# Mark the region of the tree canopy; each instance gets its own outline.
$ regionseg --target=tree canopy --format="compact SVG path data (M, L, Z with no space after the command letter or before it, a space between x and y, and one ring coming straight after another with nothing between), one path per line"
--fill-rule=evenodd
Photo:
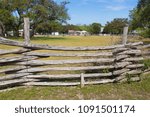
M104 33L113 34L122 34L123 30L123 26L124 28L128 23L128 19L124 18L115 18L113 21L109 22L108 21L105 27L104 28L104 32L103 30Z
M132 30L138 29L140 28L141 30L141 34L142 32L143 36L148 37L150 37L150 14L149 16L150 10L150 0L139 0L137 5L130 13L131 24Z
M92 23L90 26L90 30L89 30L91 34L99 34L101 29L101 24L99 23Z
M20 35L19 34L18 31L21 27L23 23L23 18L25 17L29 17L31 21L31 28L33 32L34 34L34 32L39 25L41 25L45 26L45 23L49 28L51 24L49 23L50 21L55 22L65 22L69 17L67 11L66 5L69 3L65 1L58 4L53 0L1 0L0 3L0 19L1 23L5 26L5 30L7 30L7 27L9 27L9 22L12 26L13 26L13 31L14 31L16 36Z

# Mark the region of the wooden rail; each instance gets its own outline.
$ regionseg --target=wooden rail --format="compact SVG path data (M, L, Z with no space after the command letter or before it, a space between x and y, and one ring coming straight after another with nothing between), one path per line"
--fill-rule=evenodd
M97 47L61 47L45 45L40 45L20 42L0 37L0 44L13 46L20 47L19 49L14 49L10 50L0 49L0 76L1 74L0 81L0 88L5 88L23 85L36 86L68 86L81 85L81 87L88 84L98 84L119 82L128 81L139 81L141 77L139 77L142 72L144 65L141 61L146 57L150 57L150 45L145 45L141 42L124 44L124 45L107 46ZM52 60L51 57L62 58L59 60ZM43 52L39 52L39 50L43 50L50 51L45 53ZM60 52L57 51L64 51Z

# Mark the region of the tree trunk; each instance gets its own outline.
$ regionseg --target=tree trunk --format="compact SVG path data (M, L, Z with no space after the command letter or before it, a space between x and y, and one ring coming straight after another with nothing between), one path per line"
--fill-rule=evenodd
M14 30L14 35L15 37L19 37L19 28Z
M3 36L4 38L5 34L5 27L1 21L0 22L0 36Z

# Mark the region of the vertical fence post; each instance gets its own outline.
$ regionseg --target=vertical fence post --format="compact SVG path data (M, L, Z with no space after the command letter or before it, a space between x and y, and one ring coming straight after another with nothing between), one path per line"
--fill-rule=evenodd
M128 24L125 28L124 26L123 32L122 43L123 45L127 44L127 40L128 30Z
M84 75L85 74L81 73L81 81L80 85L81 83L81 88L85 87L84 86L85 80L84 79Z
M25 45L28 45L30 42L30 25L29 18L24 18L24 41Z

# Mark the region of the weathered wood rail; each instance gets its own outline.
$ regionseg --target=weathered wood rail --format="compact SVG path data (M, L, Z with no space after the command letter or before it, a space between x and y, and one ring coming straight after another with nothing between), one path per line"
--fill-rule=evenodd
M27 85L32 86L36 85L37 86L68 86L81 85L81 87L88 84L93 84L110 83L126 81L140 81L140 74L143 72L142 69L144 65L141 61L145 58L150 58L150 45L145 45L141 42L134 43L130 43L123 45L108 46L98 47L62 47L45 45L29 44L8 39L0 37L0 44L19 47L18 49L14 49L8 50L0 49L0 88L6 88L14 86ZM47 50L45 53L38 50ZM58 58L56 60L50 59L54 57ZM48 53L47 51L50 50Z

